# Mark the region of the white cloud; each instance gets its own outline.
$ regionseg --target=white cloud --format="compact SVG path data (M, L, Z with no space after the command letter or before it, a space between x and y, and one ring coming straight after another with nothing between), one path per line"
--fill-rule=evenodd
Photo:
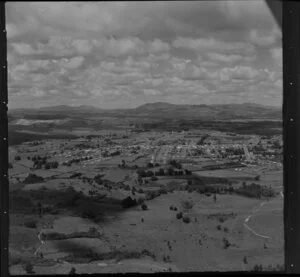
M278 65L278 66L282 64L282 48L274 48L270 49L270 50L272 57L274 60Z
M64 65L64 67L68 68L69 69L74 69L79 67L83 65L85 58L81 56L77 57L75 57L68 60Z
M217 62L233 63L242 62L250 62L254 60L256 56L255 55L251 56L244 56L236 54L228 55L226 55L218 53L210 52L211 53L207 53L207 55L209 58L210 59Z
M249 44L242 42L227 42L219 40L213 37L207 38L198 38L198 39L187 37L177 37L173 42L173 46L176 48L182 48L197 51L212 51L229 54L237 53L239 54L243 53L244 54L252 54L255 50L255 48L250 44Z

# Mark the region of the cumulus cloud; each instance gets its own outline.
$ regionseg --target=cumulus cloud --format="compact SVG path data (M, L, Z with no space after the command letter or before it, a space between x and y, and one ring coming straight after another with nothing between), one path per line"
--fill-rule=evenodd
M278 65L278 66L282 64L282 48L278 48L280 47L271 49L270 50L272 57L274 60Z
M213 37L207 38L199 38L181 37L177 37L173 42L173 46L176 48L182 48L191 50L196 51L213 51L221 53L230 54L239 53L248 54L252 54L255 50L253 45L242 42L228 42L219 40Z
M7 3L8 70L9 90L12 102L20 104L23 100L38 99L40 104L55 103L74 103L78 100L86 103L116 106L136 105L149 101L169 101L173 103L212 103L233 101L233 95L241 102L245 99L258 102L270 100L279 102L282 91L282 74L281 33L264 1L160 1L155 2L57 2ZM263 96L272 94L273 98Z

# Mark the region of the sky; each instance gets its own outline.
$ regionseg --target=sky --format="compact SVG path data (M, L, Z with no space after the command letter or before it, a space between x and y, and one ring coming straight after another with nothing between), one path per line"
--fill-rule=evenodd
M282 34L265 1L251 1L191 1L122 2L6 2L6 13L9 108L32 108L55 105L90 105L104 109L125 108L133 108L150 102L165 102L177 104L222 104L251 102L265 105L282 106Z

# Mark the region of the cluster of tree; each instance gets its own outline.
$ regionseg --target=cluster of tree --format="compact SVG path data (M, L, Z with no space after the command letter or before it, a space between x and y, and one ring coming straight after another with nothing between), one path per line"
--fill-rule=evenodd
M176 176L191 175L191 171L190 171L186 169L184 171L182 170L175 170L171 167L166 170L165 170L162 168L161 168L157 171L154 172L150 170L144 171L146 170L139 170L137 171L139 178L151 177L156 176Z
M235 148L231 147L229 148L225 148L225 151L226 155L242 155L244 154L244 150L241 148Z
M204 134L206 135L203 135L197 143L197 145L204 145L205 140L210 136L208 134Z
M274 190L271 186L264 186L259 184L253 183L252 183L248 185L246 183L242 183L244 184L240 187L233 190L237 194L242 195L247 197L258 198L266 197L267 198L275 197L276 196L276 192Z
M182 169L182 165L178 162L175 160L171 160L169 163L169 164L178 169Z
M95 148L95 146L94 146L89 143L90 144L81 143L80 144L74 145L73 148L76 148L81 150L86 149Z
M256 153L265 151L265 148L260 144L256 144L258 145L253 146L253 152Z
M121 154L122 153L118 150L114 152L111 152L110 155L112 156L117 156Z
M154 163L149 162L147 166L149 168L157 167L161 165L158 163L152 164Z
M277 149L282 149L282 147L281 143L277 140L275 140L272 145L272 148Z
M30 184L42 182L44 181L44 178L35 174L31 173L30 172L26 178L25 178L23 182L25 183L23 184Z
M70 160L66 162L63 162L62 165L67 166L71 166L73 163L76 164L80 163L81 161L85 161L93 158L91 157L81 157L83 158L78 158Z
M68 178L72 179L77 178L82 176L82 173L78 172L73 174Z
M17 161L20 161L21 159L22 158L18 155L16 155L14 159Z
M137 205L138 205L137 200L135 199L133 199L129 196L127 197L126 198L122 200L121 204L124 209L133 207Z
M45 169L51 169L54 168L52 169L58 168L58 164L59 165L57 161L52 161L54 162L46 162L46 164L44 166Z

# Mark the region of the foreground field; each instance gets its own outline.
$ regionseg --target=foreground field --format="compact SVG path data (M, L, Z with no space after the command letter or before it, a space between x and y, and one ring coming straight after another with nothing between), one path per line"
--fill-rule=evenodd
M74 267L77 273L110 272L143 272L166 271L228 271L251 270L254 266L263 262L265 267L269 265L275 266L283 263L283 226L282 201L280 197L266 203L259 200L249 199L234 195L218 195L216 204L212 198L197 193L179 192L175 191L147 202L148 210L144 211L139 207L127 210L109 220L104 224L98 224L76 217L61 217L55 220L51 229L41 229L43 233L54 232L67 234L87 230L92 227L96 228L101 234L101 238L79 238L51 241L47 241L40 247L39 251L46 260L59 261L52 265L38 265L33 267L37 274L50 274L67 273ZM125 252L141 252L145 250L150 253L154 253L153 257L146 256L139 259L123 259L119 261L114 259L75 263L62 261L64 257L75 254L79 257L88 250L101 254L114 251ZM192 208L184 213L192 220L188 224L176 218L176 213L168 208L174 206L183 211L182 201L188 201L193 204ZM17 231L23 233L26 238L33 240L31 254L40 244L36 233L28 234L22 230ZM25 274L24 269L18 265L10 267L11 274ZM224 237L230 244L229 248L224 248ZM11 241L16 242L12 235L15 229L11 228ZM11 244L12 249L20 249L19 245ZM26 240L22 240L21 244L27 244ZM246 221L250 214L251 219ZM243 262L246 257L247 263Z

